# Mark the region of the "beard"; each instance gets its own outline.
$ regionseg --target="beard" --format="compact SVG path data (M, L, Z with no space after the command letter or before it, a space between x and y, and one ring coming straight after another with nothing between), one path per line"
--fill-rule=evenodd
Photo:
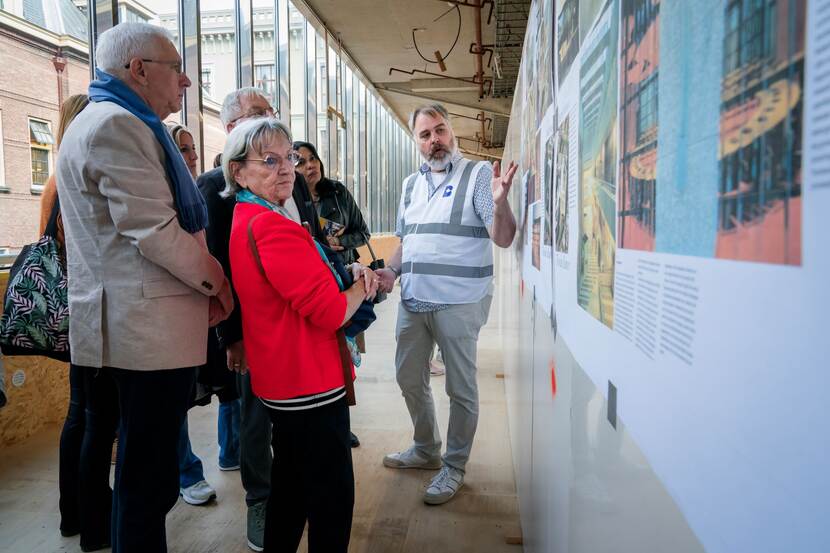
M445 170L457 153L457 144L454 137L448 149L442 145L432 148L427 156L424 156L426 162L432 171L441 171Z

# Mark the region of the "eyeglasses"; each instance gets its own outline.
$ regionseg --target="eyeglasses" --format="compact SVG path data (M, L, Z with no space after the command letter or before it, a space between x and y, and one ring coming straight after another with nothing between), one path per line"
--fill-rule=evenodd
M285 158L278 156L266 155L263 159L251 158L247 158L242 161L254 161L264 163L268 169L273 170L284 163L289 163L293 166L297 165L297 161L300 156L295 152L291 151Z
M230 123L234 123L243 119L251 119L264 117L269 116L274 116L274 110L270 106L266 108L255 108L231 120Z
M295 166L299 168L303 167L308 163L314 161L320 161L313 155L306 159L302 157L298 154L297 157L297 161L295 162Z
M165 61L142 58L141 57L140 61L148 63L156 63L160 64L167 65L172 68L177 75L180 75L182 72L182 61ZM129 69L130 65L129 63L124 66L127 69Z

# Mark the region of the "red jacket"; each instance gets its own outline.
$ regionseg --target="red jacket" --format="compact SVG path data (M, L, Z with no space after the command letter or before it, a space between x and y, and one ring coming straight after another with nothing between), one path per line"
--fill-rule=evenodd
M261 398L279 400L324 392L345 385L336 333L344 318L347 305L346 297L339 289L330 269L321 258L309 234L303 227L259 205L239 202L234 211L229 248L233 284L240 301L243 339L254 394ZM252 223L253 234L266 277L260 271L249 246L248 227L251 218L263 213Z

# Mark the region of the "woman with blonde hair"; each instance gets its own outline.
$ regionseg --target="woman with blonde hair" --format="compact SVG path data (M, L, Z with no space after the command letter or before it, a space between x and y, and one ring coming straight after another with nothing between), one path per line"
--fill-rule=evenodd
M202 505L206 504L216 497L216 491L205 479L203 464L200 458L193 452L189 434L187 418L186 416L180 432L178 448L179 466L180 495L187 504L194 505ZM168 129L184 160L194 180L198 177L198 155L192 133L185 126L178 124L167 124ZM205 367L201 367L199 377L200 382ZM210 393L207 393L207 400L209 403Z
M198 178L198 161L199 157L195 146L195 142L192 133L184 126L179 124L173 125L168 124L168 128L173 138L181 153L184 160L194 179Z
M63 536L72 536L80 533L80 544L82 551L94 551L106 548L110 546L111 494L109 483L110 460L118 413L108 406L116 401L115 385L71 363L69 369L70 398L68 411L60 437L59 470L59 508L61 516L60 531ZM40 234L44 233L53 210L57 210L57 238L62 254L65 255L65 239L61 217L55 175L51 175L44 186L41 201ZM77 94L66 99L61 107L57 138L58 149L72 121L90 103L86 94Z

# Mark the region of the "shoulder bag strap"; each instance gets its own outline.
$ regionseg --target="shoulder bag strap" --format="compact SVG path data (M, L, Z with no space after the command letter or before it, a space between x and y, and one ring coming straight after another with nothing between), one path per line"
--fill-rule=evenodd
M347 403L350 407L356 405L356 399L353 381L351 371L351 354L348 348L345 335L343 328L339 328L336 332L338 343L345 388Z
M57 238L57 223L60 212L59 198L56 193L54 203L52 207L51 213L44 231L44 236L49 236L53 238Z
M255 220L265 213L260 213L250 219L247 227L248 243L255 261L258 269L262 276L267 278L256 244L253 234L252 226Z

